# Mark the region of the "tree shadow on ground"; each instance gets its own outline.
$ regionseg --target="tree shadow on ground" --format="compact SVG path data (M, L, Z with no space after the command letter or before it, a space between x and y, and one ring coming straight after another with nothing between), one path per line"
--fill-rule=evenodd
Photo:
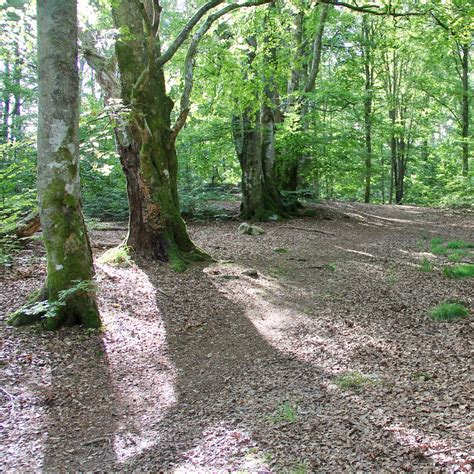
M163 284L159 272L150 267L143 267L151 282L171 296L160 299L166 331L169 356L176 368L175 389L177 400L156 427L160 434L155 444L127 461L123 468L161 470L180 469L185 472L193 468L264 470L274 466L278 470L306 465L310 470L353 468L363 470L433 468L433 461L398 440L396 435L382 428L384 417L394 415L383 413L383 400L365 399L363 393L345 394L333 385L334 375L319 367L283 353L269 343L247 316L245 308L230 300L216 288L199 267L178 276L167 273ZM297 419L292 419L280 409L286 400L293 408Z
M96 470L100 465L113 465L116 459L113 443L113 436L117 428L117 399L114 387L111 382L109 366L104 345L99 335L95 334L85 335L81 329L69 329L58 332L57 341L48 356L51 367L50 385L40 401L46 406L47 422L47 438L45 442L42 469L47 472L82 471Z

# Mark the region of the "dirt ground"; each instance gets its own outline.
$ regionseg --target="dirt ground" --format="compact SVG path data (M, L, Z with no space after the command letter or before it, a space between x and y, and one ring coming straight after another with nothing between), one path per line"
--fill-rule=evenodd
M333 203L321 208L325 219L303 218L281 223L263 223L266 234L255 237L237 234L238 221L213 221L188 224L196 243L215 257L218 263L198 265L179 275L163 265L144 263L125 268L97 264L100 307L105 327L101 332L72 328L49 334L36 327L13 329L1 324L2 344L0 467L2 472L49 471L260 472L470 472L474 464L473 375L473 281L448 279L440 272L447 259L429 253L430 238L474 240L473 214L422 208ZM29 293L40 286L45 274L45 256L40 241L32 240L1 273L0 310L3 316L23 303ZM437 303L451 298L469 304L472 317L449 323L432 321L428 313ZM92 231L92 241L101 248L120 242L125 231ZM359 390L341 386L341 376L348 372L362 373L366 382ZM434 262L434 270L425 274L419 267L424 256ZM241 273L249 269L258 271L257 277Z

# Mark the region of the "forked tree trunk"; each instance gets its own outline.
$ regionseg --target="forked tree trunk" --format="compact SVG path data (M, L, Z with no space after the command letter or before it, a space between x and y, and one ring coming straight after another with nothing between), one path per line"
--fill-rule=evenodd
M94 274L92 254L82 213L79 174L78 124L79 116L79 79L77 67L77 8L75 0L51 0L37 2L39 111L38 132L38 191L40 218L47 255L47 278L43 296L48 300L51 311L43 322L49 330L63 325L82 324L88 327L99 327L101 323L93 290L84 287L77 291L79 281L90 284ZM9 322L15 325L30 321L20 310ZM69 291L69 295L64 294L65 289Z
M208 259L207 255L195 246L189 236L180 212L177 188L177 177L178 165L175 147L175 137L171 130L171 114L173 106L171 99L167 96L163 68L156 65L156 58L160 55L159 44L154 35L144 31L144 12L140 12L136 2L129 0L122 0L112 9L116 28L126 28L130 32L116 42L116 51L121 80L122 98L125 105L131 109L130 125L131 137L128 150L122 149L120 154L127 179L127 186L130 205L130 227L127 243L135 253L165 261L169 260L172 267L181 272L189 261Z
M233 118L233 134L238 158L241 166L242 174L241 184L242 188L241 216L243 219L260 221L283 218L287 216L281 197L276 187L274 177L273 160L271 156L271 149L273 145L268 141L273 139L267 135L265 139L262 133L262 114L258 112L253 124L248 114ZM263 126L266 134L271 133L266 122Z

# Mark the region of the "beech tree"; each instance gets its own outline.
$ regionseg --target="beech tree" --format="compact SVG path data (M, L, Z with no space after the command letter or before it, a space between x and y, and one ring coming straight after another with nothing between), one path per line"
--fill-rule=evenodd
M234 116L232 122L233 137L237 155L241 168L241 187L242 191L241 218L248 220L259 220L276 219L284 217L288 214L276 185L275 172L275 140L276 124L278 117L277 92L274 78L276 65L275 11L275 4L271 3L263 19L264 27L264 32L262 40L264 50L263 59L264 64L262 97L255 98L259 107L249 106L239 115ZM253 35L247 39L249 50L247 56L248 69L252 69L256 54L258 39Z
M169 260L174 269L183 270L189 261L208 259L207 255L194 245L189 236L180 212L177 184L178 165L175 144L177 136L186 122L190 109L190 96L193 85L193 67L199 41L217 19L236 9L264 4L271 0L260 0L229 4L217 11L208 15L191 39L183 66L184 87L180 103L180 110L174 125L171 118L174 105L167 93L164 70L164 66L171 60L199 22L213 9L225 1L211 0L197 10L166 50L162 51L160 36L160 21L163 9L159 1L145 1L121 0L113 4L112 12L115 26L120 31L115 50L120 74L120 86L123 105L130 111L126 127L127 135L119 137L119 145L123 168L126 175L130 209L129 231L127 243L135 252L161 260Z
M79 79L77 63L77 9L76 0L50 0L37 2L38 85L39 89L37 147L37 181L40 216L44 242L47 253L47 277L44 288L40 293L39 302L21 309L12 315L10 323L16 326L43 318L45 327L51 330L63 325L83 324L88 327L99 327L101 322L91 281L94 275L92 255L81 207L79 171L78 123L79 117Z

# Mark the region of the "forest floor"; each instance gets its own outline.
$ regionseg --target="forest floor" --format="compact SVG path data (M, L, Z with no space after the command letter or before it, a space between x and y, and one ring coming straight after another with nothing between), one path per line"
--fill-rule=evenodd
M0 471L56 471L291 472L469 472L474 464L473 377L473 316L474 294L472 280L446 279L441 270L447 259L429 252L431 238L474 240L473 213L422 208L331 203L317 207L326 218L302 218L281 223L263 223L266 234L254 237L238 234L236 221L190 222L192 238L220 262L194 267L178 275L165 266L147 263L125 267L97 264L100 307L105 327L101 332L73 328L49 334L36 327L13 329L2 324L2 417ZM0 276L0 310L3 316L23 303L28 294L40 286L46 271L41 241L32 239ZM471 317L447 323L431 320L428 311L443 300L460 300L470 307ZM123 238L125 231L96 230L91 233L97 255ZM419 264L425 257L435 265L431 272L422 272ZM258 277L242 274L248 269L257 270Z

